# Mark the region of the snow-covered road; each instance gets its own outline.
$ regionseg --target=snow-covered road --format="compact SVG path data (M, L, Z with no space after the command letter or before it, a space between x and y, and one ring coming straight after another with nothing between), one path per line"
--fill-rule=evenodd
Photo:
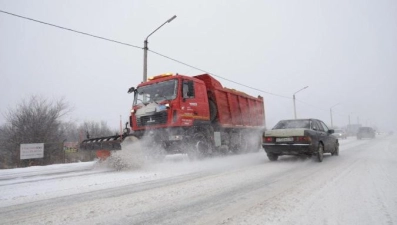
M323 162L319 163L312 159L301 159L294 157L282 157L276 162L270 162L263 151L251 154L214 158L201 161L190 162L184 155L169 156L161 163L146 165L139 169L123 171L115 171L92 162L6 170L0 170L0 224L7 224L303 224L397 224L397 136L381 136L373 140L357 140L353 138L340 141L340 156L326 155Z

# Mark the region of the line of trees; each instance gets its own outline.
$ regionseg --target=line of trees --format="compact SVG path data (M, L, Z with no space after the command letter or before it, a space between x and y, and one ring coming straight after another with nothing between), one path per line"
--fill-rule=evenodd
M93 121L87 121L81 124L77 124L73 122L67 122L63 120L72 110L68 103L63 99L52 101L40 96L31 96L30 98L22 100L15 108L9 110L2 115L6 118L6 123L0 126L0 168L5 168L27 166L33 161L37 164L43 165L62 162L65 157L63 150L63 144L65 141L72 142L77 142L86 137L87 130L92 138L101 136L114 135L118 131L112 131L104 121L97 122ZM20 160L20 143L45 143L44 159Z

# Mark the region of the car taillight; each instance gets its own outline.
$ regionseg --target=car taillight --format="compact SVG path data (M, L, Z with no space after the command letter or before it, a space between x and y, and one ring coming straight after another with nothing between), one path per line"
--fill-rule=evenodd
M308 136L296 136L298 137L294 137L295 141L296 142L305 143L309 143L311 142L311 138Z
M271 137L264 137L263 141L264 139L264 142L268 143L273 142L273 138Z

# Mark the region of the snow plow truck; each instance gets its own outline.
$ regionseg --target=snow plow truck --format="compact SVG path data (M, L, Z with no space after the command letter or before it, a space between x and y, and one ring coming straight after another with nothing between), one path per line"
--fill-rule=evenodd
M264 102L262 96L254 97L236 90L223 87L220 82L210 75L206 74L191 76L167 74L162 74L151 78L135 87L129 88L128 92L134 95L129 121L122 134L107 137L89 138L81 142L80 149L91 150L120 150L122 142L127 140L132 136L134 140L142 140L144 151L151 151L151 154L161 158L168 154L179 153L186 153L190 158L195 159L201 158L215 154L238 153L257 151L261 150L261 142L265 119Z

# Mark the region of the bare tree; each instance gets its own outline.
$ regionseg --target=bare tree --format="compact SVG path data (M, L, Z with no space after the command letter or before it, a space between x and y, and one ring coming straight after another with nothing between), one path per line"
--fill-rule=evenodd
M10 143L8 140L9 139L8 135L10 132L8 129L10 128L2 124L2 126L0 126L0 169L7 168L7 167L12 161L13 150L14 148Z
M79 131L84 131L84 138L87 138L87 131L90 138L100 137L114 135L118 134L118 131L116 130L112 130L110 129L105 121L98 122L90 121L86 121L79 127Z
M40 143L55 144L57 147L48 147L49 151L45 153L51 158L55 150L60 148L59 143L62 143L65 139L65 129L62 129L62 123L61 118L70 112L70 108L63 99L56 101L49 101L43 97L33 96L27 100L23 100L15 109L10 109L5 113L6 124L2 126L0 130L1 134L0 143L0 154L8 152L11 153L11 157L15 162L19 162L19 147L21 143Z
M81 141L82 137L83 131L80 131L76 123L72 122L65 122L61 124L61 128L59 129L63 130L64 135L65 133L65 138L66 138L68 142L77 142Z
M86 121L79 125L76 125L76 123L69 122L65 122L61 124L60 129L62 129L68 142L79 142L87 138L87 132L91 138L97 137L108 136L118 134L118 130L111 130L105 121L95 122L97 121Z

